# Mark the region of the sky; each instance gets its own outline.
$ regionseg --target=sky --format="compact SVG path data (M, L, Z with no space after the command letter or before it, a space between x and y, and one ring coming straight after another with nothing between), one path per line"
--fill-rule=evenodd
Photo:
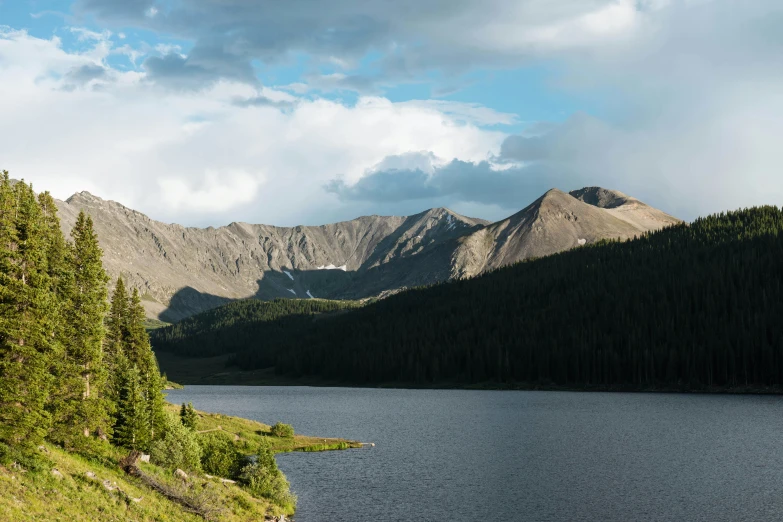
M240 221L288 226L323 224L370 214L407 215L442 205L469 216L495 220L515 213L552 187L568 190L594 185L619 190L684 219L758 204L783 204L783 2L773 0L286 0L0 0L0 168L63 199L82 189L146 213L154 219L192 226L217 226Z

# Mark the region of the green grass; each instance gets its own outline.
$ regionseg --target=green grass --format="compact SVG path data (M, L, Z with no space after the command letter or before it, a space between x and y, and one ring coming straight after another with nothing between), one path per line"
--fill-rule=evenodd
M86 456L68 452L47 443L40 451L51 464L41 471L31 471L10 467L0 466L0 520L20 522L36 521L91 522L99 520L109 522L176 522L200 521L205 520L147 487L140 480L123 473L118 463L127 451L104 444L97 455ZM357 442L297 435L292 438L272 437L268 425L245 419L217 414L198 412L198 430L219 430L232 435L239 449L250 453L262 442L269 443L274 452L305 451L321 451L361 447ZM277 506L264 499L255 498L237 484L223 483L219 480L193 474L188 478L187 488L209 498L211 503L221 509L215 519L228 522L258 520L293 512L293 506ZM148 463L140 463L142 470L159 482L186 489L185 484L170 471ZM62 477L52 475L52 469L56 469ZM178 411L179 406L167 405L173 411ZM108 482L113 491L104 487L104 480ZM88 477L88 472L94 474L95 478Z
M271 426L251 420L219 414L197 411L198 416L197 431L206 431L210 430L221 431L233 436L240 449L252 452L260 444L269 444L272 450L277 453L296 451L304 451L308 452L338 450L363 447L360 442L341 439L296 435L292 438L276 437L271 434ZM179 411L179 406L169 405L172 411Z
M36 472L0 467L0 520L17 521L66 521L70 522L115 521L199 521L203 519L145 486L138 480L125 474L116 463L126 452L107 446L107 454L99 458L89 458L71 453L47 444L43 451L63 477L58 479L49 470ZM222 510L218 518L223 521L263 520L265 516L282 514L282 510L264 500L256 499L237 485L208 481L201 477L190 477L190 481L200 488L206 487ZM175 484L178 479L169 471L150 464L142 464L142 469L162 483ZM103 486L104 481L117 490L110 491ZM95 474L95 479L87 477L87 472Z

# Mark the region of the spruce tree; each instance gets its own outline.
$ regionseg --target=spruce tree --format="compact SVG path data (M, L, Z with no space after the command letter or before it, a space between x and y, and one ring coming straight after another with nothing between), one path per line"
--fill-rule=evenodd
M67 303L65 317L73 333L67 344L66 358L77 368L80 380L79 394L70 399L75 402L74 431L85 434L94 433L107 433L109 426L105 390L107 374L103 358L103 347L105 335L104 319L107 311L107 286L108 278L102 266L102 251L99 246L91 218L80 212L72 233L73 242L70 249L70 258L73 274L70 298Z
M183 403L180 410L180 418L183 425L184 426L192 431L196 431L198 417L193 407L192 402L187 404Z
M51 417L45 408L52 382L50 370L55 348L56 312L56 301L51 289L51 280L48 270L48 248L43 216L32 187L24 183L18 183L12 187L7 172L3 172L0 178L0 442L19 447L37 445L48 432Z
M144 326L146 316L138 290L134 288L129 298L123 279L119 278L113 296L108 321L107 345L113 376L110 383L113 399L116 406L115 426L119 428L127 419L127 402L123 403L122 390L127 386L128 376L124 374L134 368L137 373L145 410L143 418L146 431L143 439L150 441L161 435L166 422L164 404L163 385L157 361L151 348L148 335Z
M109 314L107 318L107 327L105 343L105 363L108 370L107 392L110 402L110 410L115 412L118 401L121 383L121 372L126 366L125 345L127 337L127 323L128 295L121 275L116 282L111 301Z
M120 382L119 401L117 405L117 419L114 429L114 443L125 448L137 450L146 450L151 441L149 426L149 410L146 399L140 371L136 366L126 361L122 361L119 369L121 377Z
M38 195L38 201L41 208L44 230L47 237L47 262L51 285L51 291L56 300L54 342L49 371L57 385L52 388L46 408L51 413L53 426L48 438L59 443L69 445L75 438L75 406L72 398L79 395L82 387L78 369L66 349L76 336L76 331L68 316L69 303L73 293L74 275L71 251L62 233L54 199L47 191Z

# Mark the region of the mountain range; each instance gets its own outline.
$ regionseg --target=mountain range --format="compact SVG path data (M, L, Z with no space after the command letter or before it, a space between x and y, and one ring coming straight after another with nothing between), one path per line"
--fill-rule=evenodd
M521 260L540 257L604 239L628 239L681 221L620 192L596 187L589 187L567 193L554 188L517 213L496 223L464 216L445 208L436 208L411 216L364 216L349 221L319 226L278 227L235 222L223 227L196 228L159 222L125 206L82 191L58 203L63 230L68 234L81 210L91 215L104 253L104 265L112 278L122 275L129 285L140 289L148 317L173 322L235 299L251 297L266 300L278 297L299 298L359 299L387 295L403 288L426 285L457 278L471 277Z

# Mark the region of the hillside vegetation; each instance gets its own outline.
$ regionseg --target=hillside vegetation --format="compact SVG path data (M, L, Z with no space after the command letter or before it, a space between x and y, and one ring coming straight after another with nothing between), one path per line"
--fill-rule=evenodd
M127 291L123 279L118 277L109 301L108 280L92 218L83 212L78 215L69 240L63 236L54 199L46 192L37 195L29 184L11 182L7 172L0 173L0 494L0 520L188 520L187 512L209 520L245 520L295 511L295 499L274 458L274 451L340 449L351 446L347 441L305 440L293 436L293 428L280 424L272 430L255 422L234 420L226 426L212 426L209 420L219 417L200 414L189 405L182 405L179 415L164 403L163 388L169 383L162 377L145 328L145 313L138 290ZM226 492L227 483L237 491Z
M65 521L69 522L116 521L197 521L205 518L153 490L137 479L124 473L118 464L126 452L108 445L90 456L66 451L52 444L44 444L37 451L48 462L48 466L30 466L25 462L10 466L0 466L0 521ZM225 481L218 477L191 473L187 480L176 477L171 471L151 463L139 463L143 472L176 491L187 492L190 498L198 502L212 514L208 518L229 522L266 519L271 516L292 512L264 498L255 497L239 484ZM254 421L216 414L196 412L196 430L205 432L203 438L215 433L230 439L239 454L251 453L264 443L274 452L289 451L318 451L359 447L356 442L300 436L274 437L269 426ZM179 409L169 404L168 409L173 412Z
M276 299L272 301L261 301L253 299L247 299L234 302L189 318L178 323L151 331L150 335L156 350L192 357L204 357L236 352L245 349L250 345L259 346L263 344L273 346L279 343L293 332L307 327L322 314L330 314L359 307L360 303L353 301L332 301L317 299Z
M342 315L297 325L284 335L265 336L265 327L274 332L278 325L268 322L254 331L257 338L232 356L232 362L244 370L274 365L276 374L290 378L317 378L364 385L397 383L424 386L435 384L550 386L631 389L740 389L779 388L783 383L783 235L783 211L771 206L719 214L677 225L624 242L606 241L503 268L480 277L408 291ZM210 353L217 353L221 346L215 345ZM222 347L233 352L235 345Z

